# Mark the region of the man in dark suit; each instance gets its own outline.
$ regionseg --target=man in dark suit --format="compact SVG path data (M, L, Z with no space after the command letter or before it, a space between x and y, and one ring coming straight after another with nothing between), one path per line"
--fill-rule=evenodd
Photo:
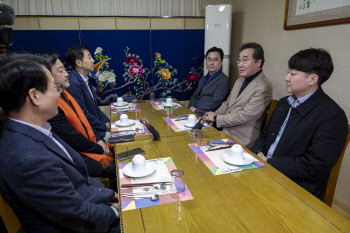
M0 72L0 106L9 116L5 124L3 135L0 140L0 190L4 198L12 208L27 232L102 232L106 231L115 232L119 231L118 226L118 196L113 190L107 189L99 182L89 177L86 166L81 156L50 131L50 126L46 121L57 114L58 108L58 99L62 90L62 84L56 84L50 72L50 68L46 61L31 55L12 55L0 58L1 65Z
M280 99L270 120L259 136L251 150L278 170L300 185L319 199L323 200L325 196L328 179L332 168L336 163L341 155L346 139L348 131L348 122L344 111L322 90L321 85L328 80L333 71L333 65L331 56L325 50L312 48L300 51L290 58L288 64L288 73L285 79L286 83L286 90L292 95Z
M89 73L94 71L94 61L91 55L86 46L74 46L69 49L66 54L67 59L72 68L72 70L68 78L69 78L70 86L67 90L69 93L79 104L90 124L97 132L103 139L105 137L106 131L110 131L111 126L108 117L102 112L98 106L96 94L92 88L89 82Z
M223 51L221 48L213 47L206 52L206 66L209 72L205 76L200 79L198 86L196 90L190 99L189 103L188 108L195 113L200 116L209 111L215 111L227 97L230 91L230 85L228 77L222 72L223 55Z
M65 69L62 63L58 58L59 54L53 51L49 51L39 54L48 62L51 67L52 73L55 83L59 83L62 84L62 92L58 102L58 114L49 120L48 121L52 127L52 131L71 147L80 153L86 164L88 169L89 175L95 177L109 177L110 181L110 188L117 191L116 171L116 167L113 155L110 150L101 137L91 125L90 125L81 109L79 104L65 91L70 85L68 78L68 74Z

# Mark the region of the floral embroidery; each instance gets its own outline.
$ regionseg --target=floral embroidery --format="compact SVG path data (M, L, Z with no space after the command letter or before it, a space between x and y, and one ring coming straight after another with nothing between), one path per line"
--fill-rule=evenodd
M163 79L166 80L170 79L171 78L171 74L169 70L167 69L162 69L158 71L157 74L160 74Z
M130 68L128 70L129 73L134 77L138 75L142 75L144 72L144 68L143 70L140 66L134 65L132 66L130 66Z

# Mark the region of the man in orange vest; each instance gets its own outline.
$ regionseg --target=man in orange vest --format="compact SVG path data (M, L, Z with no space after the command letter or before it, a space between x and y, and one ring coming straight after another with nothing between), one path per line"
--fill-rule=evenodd
M116 168L113 155L110 150L109 146L105 144L101 137L89 123L85 115L77 102L66 90L70 85L68 78L68 74L65 69L56 52L44 52L40 54L48 61L52 68L52 74L56 83L60 83L62 86L62 91L61 96L58 101L58 114L48 121L52 127L52 131L55 133L70 146L81 154L88 168L89 174L90 176L103 177L109 177L111 186L112 189L117 190L116 173Z

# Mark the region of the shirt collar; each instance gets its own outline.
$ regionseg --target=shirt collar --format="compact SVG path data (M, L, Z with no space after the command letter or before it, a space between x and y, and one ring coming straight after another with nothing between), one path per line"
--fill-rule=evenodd
M314 92L311 93L307 95L296 99L294 96L289 96L288 99L289 104L294 108L295 108L307 100Z
M81 77L84 81L85 82L87 83L89 79L87 78L89 77L85 77L80 73L78 72Z
M10 119L17 122L21 123L36 129L40 131L46 135L51 137L52 136L51 129L52 127L51 126L47 121L45 124L44 128L27 122L22 121L15 119L9 117L9 119Z

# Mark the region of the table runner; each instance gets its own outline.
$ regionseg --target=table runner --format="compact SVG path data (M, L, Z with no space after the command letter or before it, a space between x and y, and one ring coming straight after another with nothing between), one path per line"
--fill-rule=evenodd
M208 142L200 142L200 147L198 147L195 143L189 144L188 144L191 148L202 161L210 170L214 175L219 175L239 171L258 168L266 166L261 162L248 153L251 158L253 158L253 163L246 165L232 165L225 162L221 159L221 155L226 151L224 150L229 150L230 148L218 150L208 152L204 151L208 148ZM221 142L233 142L229 139L221 139L219 140L213 140L212 142L220 143ZM246 150L245 153L247 153Z
M186 127L185 128L184 123L187 121L185 120L178 120L177 122L176 117L178 116L172 116L170 117L163 117L163 118L167 123L175 132L188 131L192 130L192 128ZM203 129L210 128L211 126L206 123L205 123L202 128ZM187 116L188 118L188 115L182 115L179 117L183 117ZM198 116L197 119L199 119Z
M171 203L175 202L191 200L194 199L186 184L184 192L178 193L173 193L169 194L159 195L159 199L153 201L148 198L135 199L132 197L123 197L122 195L120 202L121 206L121 210L123 211L142 208L147 207L154 206ZM127 162L123 163L119 163L119 185L135 183L133 181L137 180L137 178L132 178L124 176L122 169L129 163ZM176 168L176 167L171 157L168 157L159 159L156 160L165 163L169 173ZM175 186L178 192L181 188L181 178L175 178ZM121 189L121 193L129 193L133 190L129 189Z

